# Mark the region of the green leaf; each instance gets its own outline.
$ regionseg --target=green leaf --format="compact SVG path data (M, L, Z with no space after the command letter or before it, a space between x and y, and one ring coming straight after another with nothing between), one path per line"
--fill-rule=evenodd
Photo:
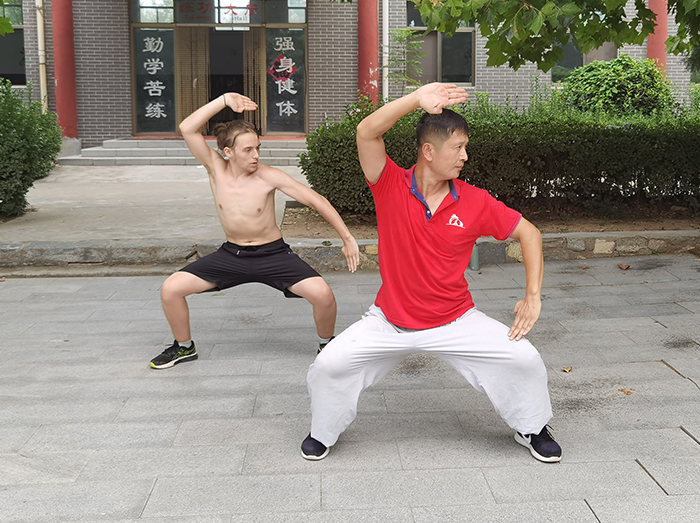
M539 34L544 22L544 16L541 11L534 19L530 25L529 27L530 31L534 34Z
M581 11L579 7L575 3L571 2L566 4L561 7L561 11L564 15L569 17L574 16L580 13Z
M0 36L10 33L11 33L15 32L8 18L0 18Z

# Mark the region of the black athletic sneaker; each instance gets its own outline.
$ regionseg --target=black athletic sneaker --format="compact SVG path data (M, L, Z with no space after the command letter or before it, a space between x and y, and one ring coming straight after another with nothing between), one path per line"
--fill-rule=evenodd
M515 441L529 449L533 457L543 462L560 462L562 451L558 443L554 441L546 426L537 434L530 434L524 435L518 432L514 434Z
M158 356L151 360L150 366L155 369L163 369L171 367L179 363L196 360L198 357L193 341L190 348L185 348L180 346L176 340L173 344L169 347Z
M319 343L319 347L317 353L318 354L331 342L335 337L336 336L332 336L327 343Z
M314 438L309 434L302 443L301 448L301 454L304 459L315 461L321 460L327 456L330 450L330 449Z

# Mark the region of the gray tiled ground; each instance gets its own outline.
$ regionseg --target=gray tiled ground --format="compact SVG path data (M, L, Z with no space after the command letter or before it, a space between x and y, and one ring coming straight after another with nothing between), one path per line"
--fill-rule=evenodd
M66 521L125 523L362 522L402 523L457 522L696 523L700 502L700 262L692 257L646 257L547 262L542 317L529 337L547 364L555 416L550 424L565 453L562 464L542 465L512 440L512 431L501 421L486 398L472 389L455 371L434 357L411 356L360 397L357 419L340 438L328 458L316 464L300 458L299 443L308 432L310 419L305 377L317 343L309 306L304 300L287 300L269 287L254 285L192 297L190 305L200 360L163 371L151 371L146 363L172 341L157 298L162 277L9 279L0 283L0 327L3 337L0 371L0 523ZM523 296L523 266L495 266L467 273L478 308L501 321L511 322L513 305ZM378 273L325 274L337 294L339 330L359 319L380 286ZM632 266L626 272L618 268L618 262Z

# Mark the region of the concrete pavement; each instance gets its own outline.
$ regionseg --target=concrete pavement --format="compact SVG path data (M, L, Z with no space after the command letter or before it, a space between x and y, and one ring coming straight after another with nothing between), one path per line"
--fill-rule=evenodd
M316 352L310 306L304 300L286 300L277 292L257 284L191 298L190 305L200 360L157 372L146 364L171 341L158 300L162 277L62 278L6 278L0 285L0 328L2 334L0 378L0 522L106 521L123 523L356 522L404 522L697 523L700 504L700 262L693 256L651 256L547 262L542 317L529 337L540 350L548 369L555 416L550 425L564 452L561 464L540 464L518 445L484 396L474 391L456 372L430 357L412 356L360 399L358 417L323 462L306 462L299 454L299 444L308 432L310 418L305 376ZM523 296L524 274L521 264L492 264L467 274L477 307L500 321L511 322L514 303ZM326 273L339 303L338 331L353 323L371 303L381 281L376 271Z

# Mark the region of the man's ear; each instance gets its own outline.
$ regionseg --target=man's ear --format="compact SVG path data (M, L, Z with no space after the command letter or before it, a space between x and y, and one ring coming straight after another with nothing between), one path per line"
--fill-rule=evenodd
M434 145L428 142L425 142L421 147L421 151L426 160L431 161L434 159L435 151L436 151Z

